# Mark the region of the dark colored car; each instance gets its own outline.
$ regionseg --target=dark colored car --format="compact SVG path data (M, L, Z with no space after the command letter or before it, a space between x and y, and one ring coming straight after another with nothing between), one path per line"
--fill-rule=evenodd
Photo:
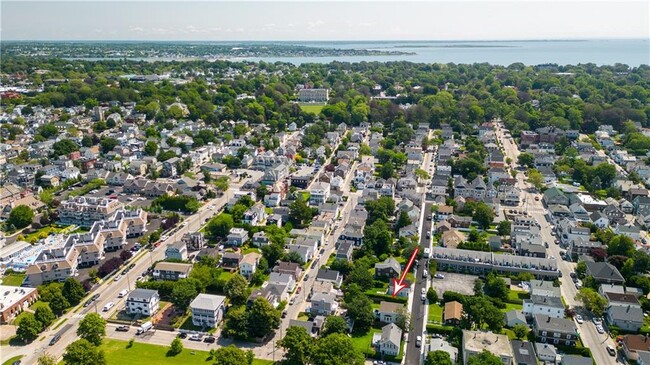
M216 338L212 336L209 336L204 338L203 342L210 343L214 343L216 342Z
M182 339L188 338L187 337L187 333L183 332L179 333L178 337Z
M134 265L133 263L129 265L128 268L130 270L134 268L135 267L135 263Z
M60 340L61 336L60 334L56 334L51 340L49 344L51 346L52 346L58 342Z
M98 299L100 296L100 294L96 293L98 294L94 294L91 298L92 301L93 299L93 301Z

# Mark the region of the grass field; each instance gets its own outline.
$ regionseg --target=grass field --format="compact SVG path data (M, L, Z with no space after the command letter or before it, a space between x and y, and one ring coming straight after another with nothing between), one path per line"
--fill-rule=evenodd
M320 114L321 111L325 104L301 104L300 107L303 111L309 113L313 113L317 115Z
M20 286L25 278L25 274L12 273L3 277L2 278L2 285L13 286Z
M443 317L443 307L437 304L430 304L428 307L428 320L429 322L433 322L442 323Z
M521 310L523 307L524 306L519 304L505 303L506 307L506 308L501 311L506 312L508 312L512 310Z
M21 355L17 356L10 358L2 363L2 365L10 365L14 362L21 359L23 356L24 355Z
M381 330L372 328L368 333L362 336L357 335L353 335L351 339L352 341L353 347L365 354L372 355L374 354L374 350L372 346L372 339L374 333L381 333Z
M145 358L148 364L165 365L190 365L202 363L208 363L209 353L205 351L185 349L178 355L168 357L167 354L168 347L134 342L132 347L127 348L128 342L116 340L106 340L106 338L100 348L104 350L106 359L108 364L133 365L140 365ZM264 365L273 364L272 361L256 359L253 362L254 365Z

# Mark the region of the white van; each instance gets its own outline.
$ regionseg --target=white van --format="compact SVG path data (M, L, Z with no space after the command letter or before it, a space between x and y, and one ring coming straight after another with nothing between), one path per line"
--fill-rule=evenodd
M430 252L431 252L430 248L426 247L428 248L424 248L423 258L428 259L430 256Z
M108 303L103 307L103 311L106 312L110 310L114 305L114 302L110 302Z
M129 290L128 289L124 289L118 293L118 298L122 298L126 296L128 294Z
M148 331L153 327L153 325L151 321L148 321L144 323L138 329L136 333L137 334L139 335Z

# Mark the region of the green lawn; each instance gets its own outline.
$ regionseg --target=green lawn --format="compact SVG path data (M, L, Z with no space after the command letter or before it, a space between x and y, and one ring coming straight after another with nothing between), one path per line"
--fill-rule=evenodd
M519 310L523 309L523 305L518 304L506 303L505 302L506 308L501 311L506 312L508 312L512 310Z
M320 114L321 111L324 106L324 104L301 104L300 107L303 111L309 113L313 113L317 115Z
M373 328L365 335L358 335L354 334L351 339L352 341L353 347L362 352L369 355L374 355L374 350L372 347L372 339L374 333L381 333L381 330Z
M23 356L24 355L20 355L10 358L2 363L2 365L10 365L14 362L21 359Z
M37 308L42 307L49 307L49 304L46 302L40 301L40 300L36 302L29 307L31 311L36 311ZM26 311L24 311L21 313L15 318L14 323L19 323L19 320L23 318L28 312Z
M443 317L443 307L442 307L438 304L429 304L428 309L428 320L429 322L433 322L442 323Z
M2 279L2 285L13 286L20 286L25 278L25 274L13 273L11 274L5 275Z
M49 225L39 229L38 230L23 237L23 240L33 244L42 239L47 238L50 234L54 234L61 233L66 228L62 227L58 227L53 225Z
M255 247L250 247L243 250L243 254L245 255L249 253L261 253L261 250Z
M208 364L209 353L205 351L186 349L176 356L168 357L166 355L168 347L134 342L132 348L127 348L128 342L124 341L105 339L101 347L104 352L108 364L133 365L139 365L145 358L147 363L159 365L192 365L202 363ZM272 361L255 359L253 365L263 365L272 364Z

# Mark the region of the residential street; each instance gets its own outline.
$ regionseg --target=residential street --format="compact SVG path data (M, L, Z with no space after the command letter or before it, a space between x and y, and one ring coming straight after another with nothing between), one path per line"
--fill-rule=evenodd
M591 349L592 355L596 364L616 364L615 358L609 355L606 350L607 345L615 346L614 341L606 334L599 334L594 324L586 314L585 310L581 308L581 304L574 299L577 293L576 287L570 278L570 273L575 270L575 264L562 259L559 246L554 243L555 239L551 232L551 227L544 215L546 211L541 200L537 201L534 198L540 194L533 192L533 187L525 181L525 177L521 172L517 176L517 186L522 190L521 205L524 209L534 217L541 227L541 232L544 242L549 242L548 256L554 256L558 261L558 267L563 275L560 279L562 296L569 307L575 308L585 316L585 321L582 325L578 325L580 336L584 346ZM517 146L504 136L503 129L497 127L497 136L504 147L506 157L510 157L515 165L519 154Z

